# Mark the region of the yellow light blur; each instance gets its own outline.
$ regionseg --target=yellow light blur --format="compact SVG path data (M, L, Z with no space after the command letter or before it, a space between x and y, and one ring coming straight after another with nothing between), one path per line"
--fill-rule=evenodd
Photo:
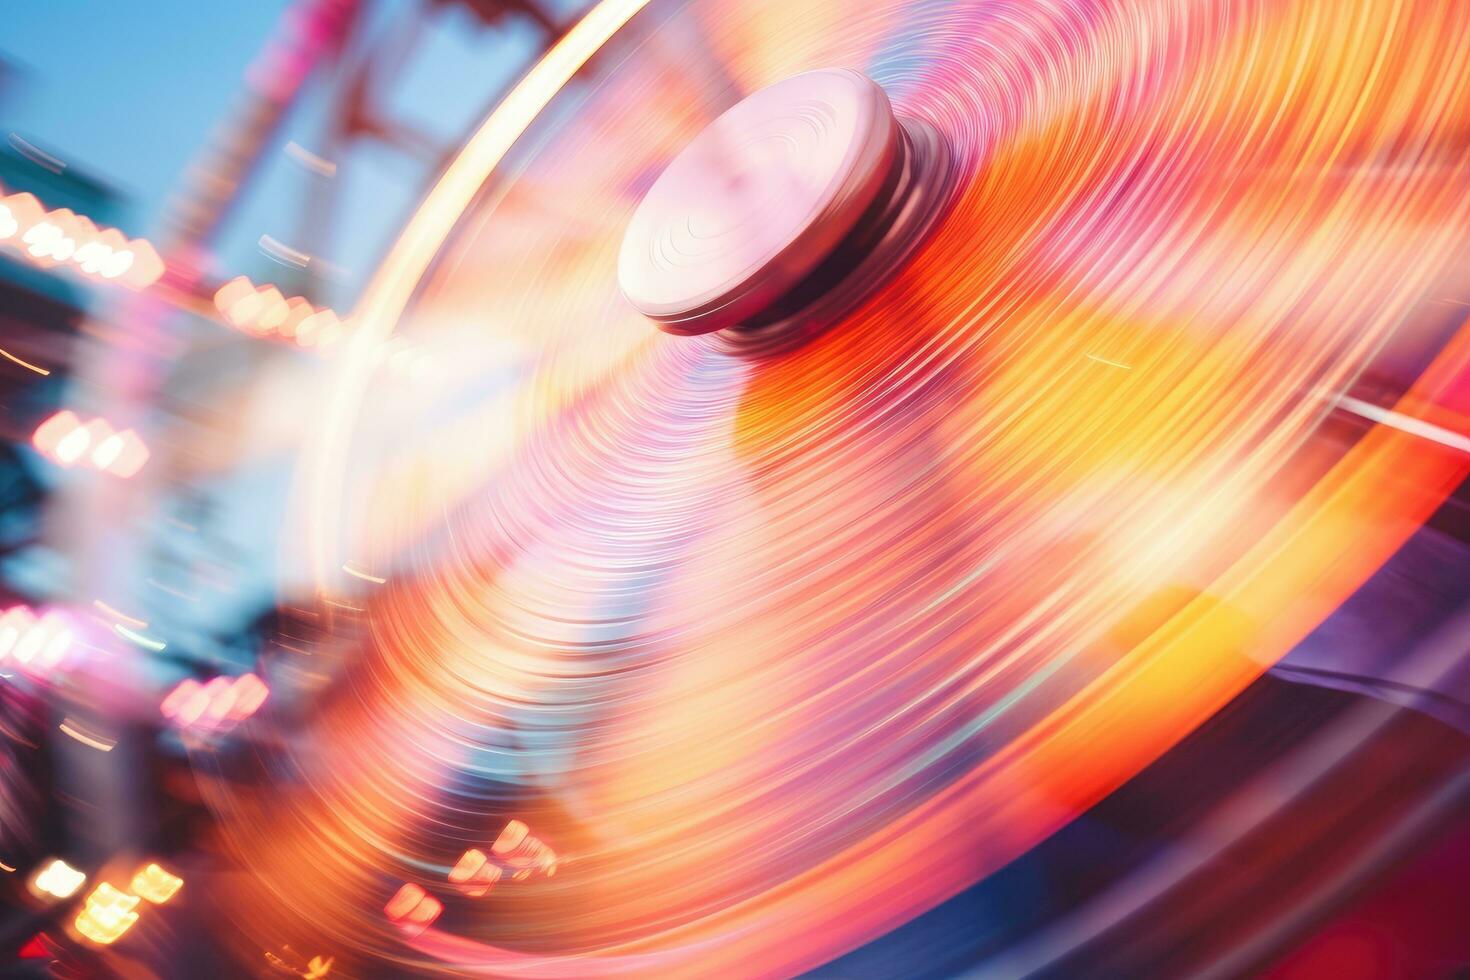
M34 876L31 886L32 891L39 896L48 896L58 899L66 899L75 893L85 881L86 875L60 859L54 859Z
M153 904L163 904L175 895L182 886L183 880L167 871L155 863L150 863L133 877L130 886L131 892Z
M124 892L105 882L100 884L88 897L84 908L75 921L76 930L86 938L103 945L111 944L128 931L138 920L138 913L133 911L140 901L138 896Z

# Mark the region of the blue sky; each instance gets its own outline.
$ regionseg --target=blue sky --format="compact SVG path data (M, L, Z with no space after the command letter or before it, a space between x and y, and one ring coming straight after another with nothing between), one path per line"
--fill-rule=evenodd
M195 0L32 0L9 5L0 30L0 56L13 70L0 89L0 137L14 133L118 188L129 200L120 223L130 234L155 235L163 206L215 126L239 111L245 70L274 31L289 0L253 0L232 3ZM382 106L449 148L523 68L539 37L528 22L512 22L488 31L460 10L427 22L418 56L407 63L394 89L381 93ZM332 240L321 245L321 256L334 272L318 299L347 308L425 185L430 165L387 148L365 144L359 157L339 162L340 196ZM244 273L262 281L291 275L260 253L256 243L265 234L294 247L302 243L301 204L320 182L283 153L289 139L318 150L325 104L319 85L303 97L284 130L265 150L257 180L217 245L221 277ZM401 26L398 14L416 8L412 0L373 0L367 31L374 37ZM569 0L552 5L566 11L580 5Z
M0 15L0 56L12 69L0 86L0 141L13 133L112 185L128 199L118 223L131 235L157 236L162 209L216 128L236 116L243 102L245 72L278 25L289 0L17 0ZM537 45L539 33L526 21L485 29L460 10L425 23L418 55L379 100L387 113L410 122L447 151L526 65ZM305 169L284 150L289 140L318 151L329 104L324 85L307 90L284 127L264 149L251 190L217 242L216 274L287 283L291 273L262 254L257 243L264 234L291 245L303 240L302 202L324 187L323 178ZM340 203L322 257L340 270L312 298L345 311L427 183L431 164L380 146L368 145L339 164ZM203 631L233 629L239 615L252 615L272 595L276 528L285 499L284 472L265 466L257 473L231 472L213 533L234 542L242 577L235 609L203 602L186 610L147 594L131 598L170 638L199 656L209 651ZM422 9L417 0L371 0L365 31L379 38L403 26L400 14ZM58 569L31 560L22 568L41 577L28 583L37 595L52 592Z
M287 0L251 0L241 3L158 0L115 2L108 0L34 0L7 5L0 37L0 56L16 70L0 92L0 129L21 135L75 165L106 178L133 199L129 231L150 232L163 201L215 121L223 117L237 101L243 72L279 18Z

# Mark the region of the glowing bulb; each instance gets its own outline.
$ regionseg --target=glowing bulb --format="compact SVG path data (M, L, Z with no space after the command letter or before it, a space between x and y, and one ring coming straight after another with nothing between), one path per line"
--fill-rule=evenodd
M199 685L186 700L180 704L175 719L183 728L195 725L208 708L212 699L212 695L205 685Z
M443 910L442 904L418 885L406 882L385 906L385 915L408 935L415 936L421 933L440 916Z
M48 896L58 899L66 899L75 893L85 881L86 875L59 859L54 859L36 875L31 884L32 891L39 896Z
M138 919L138 914L133 910L140 901L138 896L125 893L104 881L88 897L84 908L75 921L76 930L87 938L104 945L114 942L130 929Z
M269 688L261 679L252 673L247 673L236 679L232 687L232 703L229 713L230 720L237 721L247 718L255 713L266 699L269 693Z
M529 828L526 823L518 819L512 819L504 828L492 846L492 852L498 856L506 856L517 850L528 835Z
M132 250L124 249L114 253L100 264L100 275L105 279L115 279L125 274L133 267L134 257Z
M171 874L155 863L150 863L135 875L130 886L130 891L153 904L164 904L184 885L182 879Z
M304 319L310 316L315 312L312 306L302 297L293 297L288 303L288 314L279 329L280 335L289 339L294 338L298 327Z
M234 301L230 306L225 315L231 324L242 329L246 329L251 326L260 315L265 306L265 301L259 293L253 292Z
M258 327L263 331L269 332L280 328L286 321L291 312L290 305L278 291L274 291L265 295L266 305L258 320Z
M99 469L105 469L113 463L121 454L124 447L124 440L121 433L114 433L99 443L91 453L91 463Z
M16 606L8 610L0 619L0 660L10 654L20 640L34 627L36 620L30 610L23 606Z
M53 455L56 461L63 466L68 467L75 464L86 451L91 441L91 435L86 426L74 428L56 443Z
M227 677L216 677L205 685L204 692L207 698L200 721L210 728L217 728L230 713L235 701L235 689L233 684Z
M254 294L255 286L249 278L244 276L238 276L220 287L216 292L214 299L215 304L219 312L228 316L233 306L246 297Z
M327 328L335 322L335 318L330 310L323 309L315 312L305 317L296 328L296 341L299 346L306 347L315 346L327 332Z
M490 863L482 850L472 848L466 851L448 874L448 881L455 885L466 895L478 898L487 894L503 876L503 871L498 865Z
M166 696L161 705L161 712L181 729L226 730L253 714L267 698L270 688L254 674L248 673L236 678L218 676L203 684L193 679L183 680Z
M99 274L112 254L112 249L107 245L99 241L94 240L85 244L78 248L73 258L83 272L90 274Z
M54 456L56 448L62 439L81 426L80 419L73 413L68 410L62 410L51 416L38 427L32 437L32 444L39 451L49 456Z
M202 687L197 680L189 678L180 682L165 698L160 707L163 715L170 719L175 719L180 716L185 706L192 700Z
M19 193L0 197L0 206L9 220L2 223L8 228L13 223L15 227L7 236L0 236L0 240L17 234L22 229L27 229L44 215L45 209L34 195L26 193Z
M93 468L125 479L139 472L151 454L133 429L115 431L107 421L99 418L85 424L72 412L63 410L50 417L37 428L31 440L34 447L63 467L70 467L84 460Z
M120 268L128 274L123 284L133 289L142 289L159 280L166 270L165 264L151 244L141 238L128 242L128 257Z
M42 664L49 667L53 667L60 663L70 649L73 639L73 632L61 622L59 617L53 618L55 614L48 614L46 620L53 620L45 634L45 643L39 660Z
M107 882L99 884L89 896L87 901L89 905L118 908L126 911L131 910L137 906L140 900L137 896L124 892Z
M50 255L53 249L62 237L61 228L49 222L39 222L27 230L22 238L23 242L29 246L28 251L33 257L44 258Z
M120 449L106 466L97 465L114 476L126 479L136 474L148 460L150 453L142 441L133 430L127 429L117 434Z
M492 846L492 853L513 872L512 877L517 880L524 880L539 871L550 877L554 876L558 862L555 851L538 838L530 834L528 825L521 820L511 820L503 830Z
M45 632L39 628L33 627L24 633L19 642L14 649L14 657L21 665L28 665L41 650L46 638Z
M0 241L8 239L15 235L19 229L19 224L12 210L6 205L0 203Z
M130 929L138 921L138 913L115 908L107 907L94 910L84 910L75 921L75 927L81 935L99 944L106 945L113 943Z

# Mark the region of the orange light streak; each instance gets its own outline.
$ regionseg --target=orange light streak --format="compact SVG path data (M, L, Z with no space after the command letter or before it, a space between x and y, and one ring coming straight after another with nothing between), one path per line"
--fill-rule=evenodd
M58 726L60 731L77 741L88 746L103 752L110 752L116 745L115 741L110 742L86 733L72 725L69 719Z
M50 371L39 366L26 361L0 348L0 356L17 365L43 376L49 376Z

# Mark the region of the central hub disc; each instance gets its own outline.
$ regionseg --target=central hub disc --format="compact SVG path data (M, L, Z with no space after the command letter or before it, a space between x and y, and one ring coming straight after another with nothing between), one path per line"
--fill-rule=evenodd
M857 71L836 69L807 72L777 83L742 100L710 124L660 175L637 209L624 236L618 266L620 286L631 304L670 333L701 334L746 323L775 307L832 256L893 186L904 155L905 140L883 89Z

